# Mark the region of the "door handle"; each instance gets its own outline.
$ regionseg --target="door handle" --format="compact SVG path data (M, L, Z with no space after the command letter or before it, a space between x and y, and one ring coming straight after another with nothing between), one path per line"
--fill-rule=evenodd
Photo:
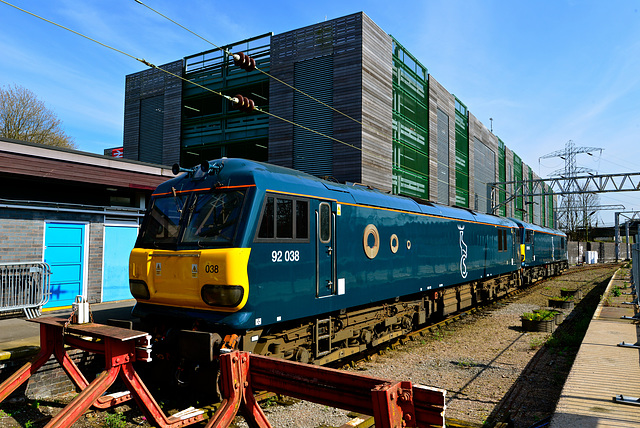
M332 251L333 251L332 247L327 247L327 253L328 255L332 255Z

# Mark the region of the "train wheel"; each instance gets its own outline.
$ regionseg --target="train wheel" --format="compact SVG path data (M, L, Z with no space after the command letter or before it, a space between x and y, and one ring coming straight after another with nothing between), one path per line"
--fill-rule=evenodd
M309 363L310 359L310 354L308 350L306 348L302 347L298 347L295 354L295 358L297 362L304 363Z

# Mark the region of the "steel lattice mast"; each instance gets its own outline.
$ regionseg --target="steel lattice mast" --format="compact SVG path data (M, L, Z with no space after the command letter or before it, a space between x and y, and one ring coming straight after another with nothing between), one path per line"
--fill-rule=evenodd
M577 166L576 159L577 154L585 153L592 156L594 152L602 152L602 148L592 147L576 147L572 139L565 144L565 148L540 157L539 160L549 158L559 157L565 161L564 168L550 173L549 175L571 180L581 174L596 174L595 170ZM565 225L567 230L571 231L575 231L578 225L578 212L584 211L583 220L586 223L586 215L588 195L578 195L578 188L577 184L570 181L568 185L568 193L563 195L561 205L558 211L558 222Z

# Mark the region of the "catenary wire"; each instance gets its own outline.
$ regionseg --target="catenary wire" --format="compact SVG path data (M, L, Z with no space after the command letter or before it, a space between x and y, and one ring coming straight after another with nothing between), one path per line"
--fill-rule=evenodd
M224 98L234 103L238 102L237 98L229 96L204 86L157 66L150 62L142 58L137 57L79 32L36 14L12 4L4 0L0 0L0 2L60 28L91 41L113 51L117 52L142 63L149 67L156 69L181 80ZM255 107L255 111L268 115L300 128L324 137L354 149L362 151L362 149L354 145L345 142L316 130L310 128L262 109Z
M361 125L365 126L362 122L331 106L307 93L272 75L256 66L255 70L258 71L295 91L332 110ZM230 57L233 58L234 54L226 50L196 33L167 16L147 5L139 0L133 0L137 3L143 6L173 23L204 41L210 44Z
M53 25L98 44L108 49L112 50L144 64L149 67L154 68L167 74L214 94L224 98L234 103L238 102L237 98L229 96L202 85L164 69L142 58L137 57L93 38L43 17L12 4L4 0L0 0L0 2ZM283 121L292 125L349 147L362 152L362 148L356 146L293 121L279 116L266 110L255 107L254 110ZM422 175L422 172L409 167L405 166L406 170ZM338 111L334 107L328 106L332 109Z
M135 56L67 27L10 3L5 0L0 0L0 2L41 20L65 30L95 43L108 49L112 50L144 64L149 67L154 68L167 74L207 91L222 97L234 103L238 103L238 99L206 87L155 65L147 60ZM362 152L362 148L356 146L345 142L341 140L277 115L268 111L255 107L256 111L270 116L292 125L313 133ZM156 11L138 0L134 0L138 3L159 14L177 25L216 47L228 55L233 55L200 36L178 23ZM261 70L259 71L298 92L315 100L315 98L286 83L276 78ZM365 125L333 107L326 104L319 100L316 101L364 126ZM423 172L416 170L405 165L406 170L414 172L423 176Z
M276 77L263 70L256 66L255 70L297 92L330 109L359 124L364 128L368 129L379 135L377 130L369 126L328 104ZM144 3L140 0L133 0L137 3L164 18L219 50L224 54L233 59L234 54L202 36L157 10ZM294 125L311 132L325 137L361 151L362 149L302 125L276 115L264 110L255 109L259 111L277 118L283 121ZM425 173L405 165L404 169L420 175Z

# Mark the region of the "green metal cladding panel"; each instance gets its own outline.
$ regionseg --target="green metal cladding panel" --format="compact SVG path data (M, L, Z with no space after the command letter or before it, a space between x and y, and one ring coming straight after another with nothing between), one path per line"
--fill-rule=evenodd
M412 147L417 150L420 150L428 154L428 131L422 127L418 126L413 122L405 118L396 112L393 112L392 137L395 143L403 144Z
M553 216L553 190L549 195L549 201L547 205L547 225L550 227L556 227Z
M520 158L514 153L513 163L514 165L513 169L514 171L514 181L519 182L523 182L523 173L522 162ZM515 197L515 202L514 217L524 221L523 209L524 203L522 194ZM518 189L519 186L515 185L515 189Z
M393 172L392 192L395 194L403 194L401 195L416 197L424 199L428 199L428 187L429 179L421 174L415 174L408 170L394 167Z
M529 196L528 201L529 205L528 206L528 210L529 222L532 223L534 222L534 198L533 196ZM533 173L531 169L529 169L529 174L528 178L529 182L528 184L529 194L531 195L533 192L533 182L532 184L533 177Z
M405 118L424 128L428 128L428 107L425 103L411 95L404 86L398 86L394 85L393 90L393 110Z
M455 163L456 191L455 204L459 206L469 207L469 135L468 112L467 107L456 98L455 103L456 107L455 136L455 152L456 156Z
M392 189L393 193L429 199L429 141L428 90L427 69L418 61L401 45L394 38L393 43L393 120L392 127L393 149L393 178Z
M540 199L542 205L540 208L540 224L545 227L548 223L547 222L547 199L545 195L549 190L549 189L546 184L542 183L542 190L543 188L542 196Z
M506 160L505 145L502 140L498 139L499 142L498 147L498 181L503 182L507 181L506 176ZM505 203L506 199L506 185L502 183L499 187L498 200L499 205L498 214L502 216L506 216L506 207Z

